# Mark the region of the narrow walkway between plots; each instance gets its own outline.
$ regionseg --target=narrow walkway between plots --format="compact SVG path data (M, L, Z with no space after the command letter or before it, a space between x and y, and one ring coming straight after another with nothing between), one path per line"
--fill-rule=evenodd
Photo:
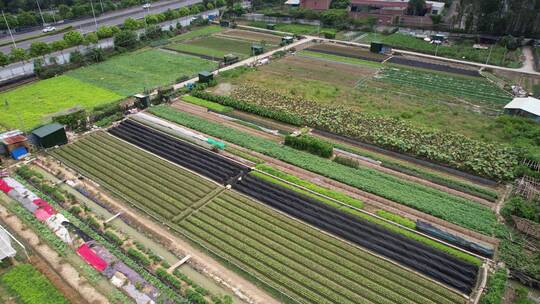
M212 191L207 194L202 198L198 201L193 204L179 214L172 218L171 222L176 223L180 222L184 219L203 207L213 199L227 189L228 188L222 187L218 187Z

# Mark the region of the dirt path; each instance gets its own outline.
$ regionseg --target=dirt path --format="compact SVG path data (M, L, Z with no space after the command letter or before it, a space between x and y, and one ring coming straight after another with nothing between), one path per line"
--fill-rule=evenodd
M518 71L522 72L531 73L536 73L535 68L533 50L531 46L526 46L522 48L524 58L525 58L523 65Z
M0 217L4 223L14 231L28 244L32 247L33 251L39 254L74 290L77 290L80 295L86 302L94 304L100 304L109 303L108 299L87 282L85 278L83 278L73 266L65 262L62 257L60 257L58 253L43 242L39 238L32 230L27 228L17 216L9 213L5 207L0 205ZM4 200L7 198L2 193L0 199Z
M173 232L163 224L154 221L146 215L144 215L116 199L105 189L88 180L81 181L85 188L94 193L99 193L99 199L106 203L116 212L122 212L123 216L126 217L133 226L148 232L154 236L155 240L167 247L170 250L182 256L191 255L190 263L194 268L199 269L206 275L213 279L233 292L240 298L244 300L248 303L273 304L280 303L248 280L222 265L213 258ZM76 179L77 173L70 169L58 165L58 163L51 161L48 169L53 172L58 171L62 173L65 179Z

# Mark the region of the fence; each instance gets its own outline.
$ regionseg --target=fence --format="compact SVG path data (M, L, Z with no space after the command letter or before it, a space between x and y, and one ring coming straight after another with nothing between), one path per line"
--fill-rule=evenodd
M259 21L269 23L285 23L289 24L294 23L300 24L320 26L321 22L318 20L299 19L290 17L274 17L266 16L262 14L245 14L241 16L241 20L242 19L250 21Z

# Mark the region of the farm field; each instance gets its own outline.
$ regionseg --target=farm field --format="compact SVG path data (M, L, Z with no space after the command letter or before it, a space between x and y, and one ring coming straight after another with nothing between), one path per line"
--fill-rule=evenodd
M201 177L181 175L185 170L175 166L168 168L167 163L128 145L104 133L99 133L54 151L53 155L58 157L116 193L120 193L132 203L145 205L139 208L166 221L173 229L178 229L216 254L253 275L264 280L266 289L272 290L275 295L280 292L293 299L294 303L457 303L465 303L465 299L458 294L442 286L420 277L405 269L383 260L361 249L326 235L306 225L279 214L266 207L229 190L216 192L209 187L204 188ZM179 190L184 195L194 194L197 189L202 191L194 205L186 200L162 201L166 196L175 197L169 176L175 176L175 186L188 181L195 183L189 190ZM157 198L136 201L136 196L146 193ZM136 188L124 189L130 185L122 182L123 178L129 179ZM189 206L187 214L178 207L179 203ZM84 151L88 150L96 155L108 155L101 160ZM163 185L160 189L152 189L150 181ZM102 176L114 174L118 181ZM136 179L146 181L147 185L136 183ZM162 212L165 208L174 218ZM99 173L94 167L104 167ZM113 150L117 156L108 156ZM203 195L209 200L199 199ZM148 172L144 177L141 172Z
M315 35L322 31L336 33L338 30L331 28L322 28L318 26L314 25L298 24L293 24L279 23L275 25L274 30L284 32L300 35ZM255 21L253 22L249 22L247 25L260 28L267 29L267 22L261 22Z
M180 224L191 236L222 256L266 281L271 289L295 299L284 302L303 303L464 303L464 299L454 293L374 256L360 249L335 239L294 220L290 219L233 192L226 191Z
M275 48L280 41L278 36L266 34L262 34L239 30L219 31L204 31L199 35L193 35L185 39L179 40L171 39L173 43L166 46L166 49L200 56L206 58L217 60L223 60L223 56L229 54L233 54L238 56L242 59L251 56L251 45L265 43L265 51ZM255 39L260 38L260 40Z
M97 133L50 153L95 179L101 184L129 201L146 212L160 218L171 219L201 199L206 195L216 189L217 185L190 172L145 153L134 147L104 133Z
M226 29L222 27L217 25L209 25L211 26L201 27L190 31L172 38L170 40L174 42L182 42L182 41L200 37L209 36L213 34L221 32L225 30Z
M207 134L269 156L350 185L371 193L381 196L427 213L464 227L488 234L492 232L496 224L496 217L490 209L468 200L417 184L410 182L366 168L356 169L344 166L323 158L285 146L275 142L247 134L167 107L159 106L151 109L152 113L163 118Z
M67 75L99 87L105 88L124 96L128 96L159 86L169 84L182 76L194 76L198 71L208 70L212 70L217 67L216 63L193 56L172 53L167 51L156 49L143 49L143 50L118 56L110 59L105 62L85 67L68 72Z
M437 49L436 45L426 42L421 39L405 34L400 33L396 33L389 35L385 35L374 33L370 33L360 40L365 43L369 43L373 41L381 42L397 48L420 52L434 55ZM467 60L482 63L486 63L490 52L489 48L488 50L473 49L473 41L466 41L461 43L457 42L450 45L443 45L438 47L437 54L439 56L463 60ZM491 51L489 64L503 66L513 68L518 68L522 66L521 57L522 53L520 49L506 53L504 46L495 45Z
M51 115L56 113L76 106L80 106L86 109L90 109L96 106L120 100L123 96L110 90L67 76L59 76L52 78L32 83L16 88L12 90L0 93L0 98L2 102L0 106L0 124L6 128L16 128L24 130L29 130L48 121Z

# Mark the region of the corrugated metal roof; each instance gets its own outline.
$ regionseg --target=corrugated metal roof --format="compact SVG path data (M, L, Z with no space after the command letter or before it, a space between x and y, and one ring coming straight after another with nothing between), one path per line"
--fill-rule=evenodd
M532 97L525 97L523 98L515 98L503 108L508 109L517 109L522 110L540 117L540 100Z
M5 138L2 140L5 145L9 145L17 143L26 141L28 139L23 135L17 135L13 136Z
M59 130L64 128L64 126L58 123L53 123L41 127L32 131L32 134L36 135L37 137L42 138Z
M8 234L4 231L3 227L0 226L0 260L2 260L7 257L11 257L15 256L16 252L17 251L13 248L11 244L11 240Z

